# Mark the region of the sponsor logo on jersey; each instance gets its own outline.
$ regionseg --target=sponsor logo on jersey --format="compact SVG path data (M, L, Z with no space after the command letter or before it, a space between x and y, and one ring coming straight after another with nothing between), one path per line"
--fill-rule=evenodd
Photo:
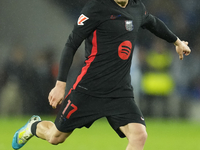
M84 22L90 18L87 17L83 14L81 14L77 22L78 25L84 25Z
M134 29L133 22L132 20L126 20L125 23L125 27L127 31L132 31Z
M127 60L129 57L131 53L132 49L132 43L129 41L125 41L121 43L118 48L118 56L123 60Z

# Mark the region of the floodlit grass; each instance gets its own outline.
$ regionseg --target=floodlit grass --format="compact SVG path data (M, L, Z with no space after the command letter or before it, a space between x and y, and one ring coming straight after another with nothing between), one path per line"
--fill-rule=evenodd
M95 122L90 129L83 128L75 130L73 134L62 144L55 146L51 145L47 142L42 140L35 137L30 140L25 146L20 149L23 150L125 150L127 143L127 138L122 139L118 137L118 135L114 132L105 119L102 119ZM146 119L148 138L144 150L200 150L200 145L199 141L200 137L200 123L191 122L187 121L179 120L174 120L168 119L170 120L158 119ZM12 148L11 146L12 138L16 130L25 124L30 117L10 117L8 118L0 118L0 150L11 150ZM49 117L43 116L42 119L54 121L54 117Z
M176 120L147 120L148 128L147 126L148 135L149 135L148 139L146 143L145 150L200 150L200 145L199 141L200 135L200 124L192 122Z

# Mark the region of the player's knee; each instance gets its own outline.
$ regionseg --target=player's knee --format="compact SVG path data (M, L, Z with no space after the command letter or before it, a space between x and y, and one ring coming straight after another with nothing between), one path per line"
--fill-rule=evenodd
M140 140L142 141L140 142L144 144L146 142L148 135L146 131L143 131L141 134Z
M50 139L49 140L48 142L53 145L57 145L62 143L66 140L65 139L54 137Z
M143 146L145 144L147 137L148 136L146 131L140 131L139 133L135 134L130 134L129 138L129 142L132 146L133 145L137 144Z

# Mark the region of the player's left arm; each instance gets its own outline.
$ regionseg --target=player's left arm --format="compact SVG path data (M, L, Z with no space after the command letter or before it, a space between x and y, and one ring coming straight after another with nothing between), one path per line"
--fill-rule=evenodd
M158 18L152 15L147 12L145 7L143 4L144 9L143 10L143 21L141 27L148 30L154 34L155 35L169 42L170 43L174 43L174 44L176 47L176 51L178 54L180 59L182 60L183 58L183 54L188 55L192 52L191 51L188 45L188 42L182 41L167 27L165 23Z
M191 51L188 45L188 42L184 41L182 41L167 27L164 22L161 21L161 20L154 16L149 14L146 19L146 24L143 25L143 27L144 27L157 36L169 42L170 43L174 43L174 44L176 48L176 52L178 53L180 61L181 59L182 61L184 53L187 57L191 52Z

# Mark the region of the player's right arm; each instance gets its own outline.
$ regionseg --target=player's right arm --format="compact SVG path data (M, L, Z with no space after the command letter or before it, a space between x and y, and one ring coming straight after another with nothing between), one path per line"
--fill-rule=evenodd
M54 108L64 100L65 90L66 86L66 82L69 70L73 61L73 58L79 46L80 46L84 39L85 39L95 30L99 23L99 17L97 17L98 12L100 9L96 6L99 6L95 3L91 2L89 2L83 9L79 18L76 24L75 25L73 30L68 39L62 52L62 53L59 66L59 71L57 81L55 86L51 91L48 98L49 100L50 105Z
M73 58L78 48L84 39L80 37L72 32L69 37L67 43L66 43L64 48L62 52L59 68L59 72L58 74L57 81L54 88L50 91L48 98L49 100L49 104L54 108L56 108L58 104L61 104L64 99L66 84L66 82L69 70L73 61Z
M66 85L66 82L61 81L57 80L55 87L50 91L48 99L49 99L49 104L54 108L56 108L58 104L61 104L64 98Z

